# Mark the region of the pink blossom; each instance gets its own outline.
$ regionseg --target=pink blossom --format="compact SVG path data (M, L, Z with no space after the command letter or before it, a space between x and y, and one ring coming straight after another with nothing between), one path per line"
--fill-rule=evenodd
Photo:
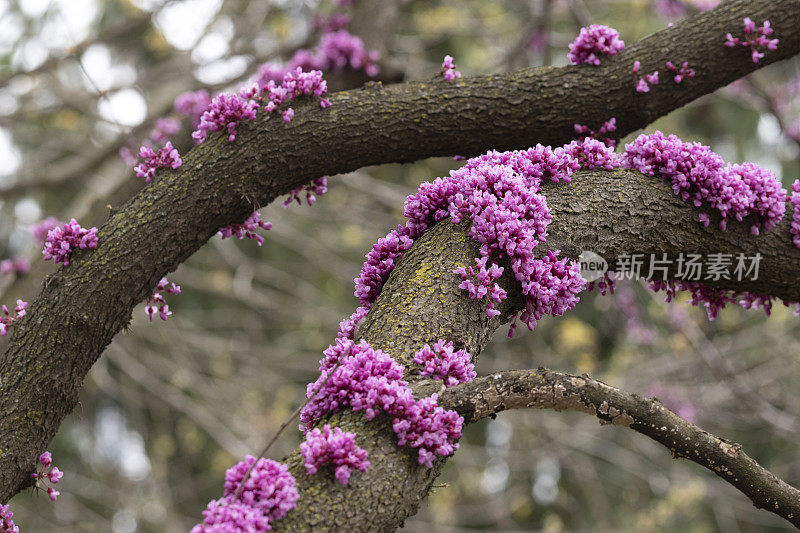
M452 56L446 55L442 64L443 69L443 73L445 81L451 81L456 78L461 78L461 73L457 70L457 67Z
M176 294L180 294L181 290L179 286L174 283L169 283L166 277L163 277L157 285L156 291L148 299L145 308L145 313L149 316L149 320L152 322L156 312L162 320L167 320L172 313L164 297L161 293Z
M218 232L222 239L234 237L241 239L247 238L256 240L259 247L264 243L264 237L257 233L258 229L270 230L272 227L272 223L261 220L261 216L258 211L254 211L243 224L233 224L220 228Z
M345 432L338 427L332 428L326 424L322 429L316 428L306 433L306 440L300 444L301 453L304 459L305 466L309 474L314 475L323 465L331 465L334 469L336 479L343 485L347 486L352 470L358 470L365 473L370 464L367 460L367 452L355 444L355 433Z
M471 362L471 355L464 350L454 350L453 342L446 342L440 339L431 346L426 344L414 355L414 362L423 366L420 375L432 377L433 379L443 381L446 387L451 387L460 383L472 381L477 375Z
M75 219L71 219L69 223L55 227L48 232L43 250L44 260L52 260L56 263L61 263L66 267L69 263L69 258L72 252L76 249L80 249L89 248L93 249L97 247L97 228L85 229L80 226Z
M588 27L581 28L579 35L569 47L570 51L568 55L571 62L576 65L586 63L597 66L600 66L600 55L604 54L610 56L615 55L625 47L624 42L619 39L619 31L607 26L594 24Z

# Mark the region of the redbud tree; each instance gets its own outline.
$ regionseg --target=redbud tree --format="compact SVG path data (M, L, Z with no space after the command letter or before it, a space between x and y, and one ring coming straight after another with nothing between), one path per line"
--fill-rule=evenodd
M777 528L800 525L800 500L792 468L797 402L791 393L800 292L796 280L800 254L797 79L794 57L800 50L800 1L655 1L639 6L645 23L629 21L616 2L532 2L527 7L460 2L371 2L356 0L301 6L233 1L191 13L166 5L102 6L97 29L59 48L20 36L5 78L10 153L25 156L0 187L12 210L4 214L0 397L0 531L33 528L41 502L11 497L45 490L55 503L50 520L64 528L88 519L78 504L97 499L115 530L179 531L358 530L431 529L430 521L495 528L686 527L686 520L726 530L734 522ZM41 19L40 35L70 22L75 6L52 5L40 14L29 6L9 10L14 23ZM531 418L524 407L584 413L624 433L589 446L579 420L548 412ZM192 43L178 38L192 16L207 19ZM103 484L109 497L88 494L91 483ZM135 487L152 489L150 496L130 497ZM78 98L70 85L76 79L87 88ZM38 126L12 126L39 116ZM133 117L143 94L145 112Z

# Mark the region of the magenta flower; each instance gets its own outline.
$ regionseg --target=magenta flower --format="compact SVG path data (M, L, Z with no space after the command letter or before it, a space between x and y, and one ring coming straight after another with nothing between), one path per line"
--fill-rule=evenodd
M206 139L208 132L221 131L227 132L229 142L234 142L239 122L244 119L255 120L258 107L258 103L243 94L229 94L221 93L216 95L201 116L197 128L191 135L196 143L201 143Z
M651 175L658 174L672 182L673 191L686 201L690 201L697 207L706 204L719 211L722 218L721 228L725 228L730 217L740 221L748 215L756 215L756 220L750 231L756 234L762 226L769 231L784 216L786 192L772 173L752 163L724 166L724 161L707 147L696 143L685 143L674 135L666 136L658 131L653 134L643 134L626 146L622 156L623 166ZM701 221L705 224L708 218L702 217Z
M189 533L253 533L271 530L270 521L259 509L238 501L233 501L229 498L224 498L211 501L203 512L204 519L202 524L198 524L191 529Z
M305 466L309 474L313 475L324 465L334 466L336 479L343 485L347 485L351 474L354 469L365 473L370 464L367 460L367 452L355 444L355 433L345 432L337 427L332 429L327 423L322 429L316 428L306 433L306 440L300 445L301 453L304 459Z
M582 141L573 141L569 144L564 146L564 150L578 160L582 168L590 169L599 168L610 170L617 168L621 165L621 160L618 154L614 152L612 147L598 140L586 136Z
M379 350L375 350L363 340L359 343L341 337L325 351L320 364L320 376L316 382L308 385L307 397L311 399L300 413L300 430L308 433L325 414L349 407L355 411L364 411L367 418L371 419L383 412L393 417L393 428L398 437L398 444L418 448L418 462L431 467L435 456L449 455L457 448L464 420L453 411L445 410L436 404L436 395L416 401L408 384L403 378L404 370L392 357Z
M157 285L156 291L148 299L145 308L145 313L149 316L149 320L152 322L156 312L162 320L166 320L172 314L164 297L161 293L165 292L169 294L180 294L181 290L179 286L174 283L169 283L166 277L163 277Z
M237 500L261 511L268 520L273 521L283 518L290 510L294 508L299 497L295 484L295 478L288 472L288 466L270 459L258 458L248 455L243 460L226 471L224 487L224 497L233 499L248 470L250 471Z
M659 72L655 71L650 74L645 74L643 78L639 78L638 74L641 66L640 61L636 60L633 65L632 71L637 79L636 88L635 86L637 92L641 93L650 91L650 84L658 84L659 80Z
M674 73L673 81L679 84L686 78L691 78L695 76L695 70L688 68L688 62L684 62L679 68L669 61L666 62L667 69Z
M460 383L472 381L477 375L471 362L471 355L464 350L454 351L453 342L446 342L440 339L431 346L426 344L414 355L414 362L423 366L420 375L432 377L433 379L443 381L446 387L451 387Z
M573 43L569 45L570 51L568 55L571 62L576 65L586 63L597 66L600 66L600 56L604 54L610 56L616 55L620 51L624 49L624 41L620 40L618 31L608 26L594 24L588 27L581 28L580 33Z
M445 81L451 81L456 78L462 77L460 71L456 70L457 67L454 62L454 58L450 55L446 55L442 64L443 69L443 73Z
M616 146L616 141L607 135L616 131L616 129L616 118L613 117L604 123L596 133L587 126L579 124L574 124L574 130L581 140L586 137L590 137L600 141L607 145L608 147L613 148Z
M795 180L792 185L792 194L790 199L793 209L793 216L790 228L790 231L793 236L793 242L796 247L800 248L800 180Z
M195 127L199 124L202 115L208 108L211 103L212 99L207 91L203 90L192 92L187 92L183 93L176 98L174 102L174 109L177 114L191 117L193 123Z
M13 513L10 509L10 505L0 505L0 533L19 533L19 528L15 524L13 520Z
M170 167L176 170L183 163L177 150L172 146L171 142L167 141L166 145L156 152L146 145L141 146L139 153L139 157L144 161L134 168L138 177L146 177L146 183L150 182L158 168Z
M7 275L14 274L25 275L30 269L30 263L26 257L17 257L0 261L0 274Z
M93 249L97 247L97 228L85 229L80 226L75 219L71 219L69 223L55 227L48 232L43 250L44 260L52 260L56 263L61 263L66 267L69 263L69 258L72 252L76 249L80 249L89 248Z
M310 183L296 189L291 190L288 194L288 198L281 203L282 207L287 208L295 201L300 205L302 205L301 196L304 192L307 205L312 206L316 200L316 196L321 196L327 192L327 177L323 177L312 180Z
M752 61L757 64L766 54L761 50L776 50L779 39L770 39L767 37L775 31L771 28L769 20L765 20L761 27L756 27L756 24L748 17L743 19L744 25L743 30L745 35L744 39L733 37L731 33L728 33L725 45L729 47L741 46L750 48L751 52Z
M257 241L258 246L262 245L264 241L264 237L257 233L258 229L270 230L272 227L272 223L261 220L261 216L258 211L254 211L243 224L234 224L222 227L218 231L222 239L233 237L240 239L249 238Z
M48 483L57 484L64 474L56 467L52 465L52 459L50 451L46 451L40 455L39 460L41 467L35 472L30 475L35 481L37 488L43 487L47 489L48 496L51 501L55 502L60 492L48 485Z
M51 216L33 225L31 229L31 233L36 240L42 243L46 240L48 233L53 229L61 224L59 220L55 217Z
M166 118L161 118L157 119L154 129L150 133L149 137L155 144L163 144L170 140L172 136L176 134L180 130L181 122L175 118L168 117Z

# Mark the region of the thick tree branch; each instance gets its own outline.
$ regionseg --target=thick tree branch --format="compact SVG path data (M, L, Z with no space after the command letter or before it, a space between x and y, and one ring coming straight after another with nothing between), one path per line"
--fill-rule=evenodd
M536 370L522 370L502 372L453 387L440 395L440 404L457 411L470 423L505 410L531 407L541 409L577 411L595 416L601 423L625 426L645 435L667 447L674 457L688 459L708 469L749 497L756 507L773 512L800 528L800 492L764 468L742 450L740 445L711 434L690 423L666 408L656 398L650 399L615 388L585 375L577 376L540 368Z
M366 165L411 161L430 156L479 153L488 149L522 148L538 142L560 144L570 139L574 122L596 126L616 115L621 136L766 64L800 52L800 37L793 22L800 17L800 0L767 2L736 0L644 39L599 67L546 68L448 83L440 80L384 88L378 85L332 95L333 108L321 110L315 104L299 105L290 125L268 116L242 126L234 144L215 135L186 155L181 170L165 172L105 223L99 232L99 249L76 254L69 266L51 277L23 320L17 322L0 366L0 501L5 501L29 482L35 458L52 438L64 416L74 407L83 378L115 334L129 321L132 308L149 294L159 278L185 260L223 225L244 219L252 209L317 176L351 171ZM422 280L396 270L367 321L364 337L404 361L410 357L409 348L447 337L477 353L497 324L486 321L482 306L465 298L452 277L453 261L476 256L476 249L464 233L446 236L441 248L426 251L442 262L436 274ZM378 501L363 501L380 513L375 522L391 529L413 510L436 473L414 466L409 453L394 446L384 449L387 465L403 466L384 478L377 478L382 468L375 468L363 484L387 488ZM740 29L743 16L771 20L782 45L755 66L746 52L724 47L724 33ZM630 67L637 58L647 72L662 67L665 61L689 61L699 75L680 85L663 83L646 95L636 94ZM394 437L385 428L354 417L349 424L375 443L390 443ZM431 295L450 294L444 301L461 298L457 307L441 307L441 302L415 290L433 287ZM320 492L322 475L300 482L310 497ZM319 505L314 519L331 519L342 507ZM686 225L694 225L695 211L684 206ZM606 212L607 224L614 229L619 213ZM667 188L655 179L642 177L653 188ZM624 208L633 210L639 198L631 197ZM400 308L415 309L415 315L401 314ZM348 501L360 489L348 488ZM369 323L380 333L370 338ZM392 285L392 279L407 281L407 285ZM409 304L427 302L423 309Z

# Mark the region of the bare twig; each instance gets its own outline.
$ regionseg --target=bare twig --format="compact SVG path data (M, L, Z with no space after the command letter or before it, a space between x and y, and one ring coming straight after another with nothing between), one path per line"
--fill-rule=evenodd
M522 370L501 372L450 388L439 396L440 404L457 411L470 423L506 410L531 407L535 408L576 411L593 415L602 423L628 427L662 444L669 449L673 457L688 459L711 471L749 497L755 506L773 512L800 528L800 492L764 468L742 450L740 445L711 434L685 420L666 408L655 398L650 399L618 389L586 375L577 376L541 368L534 370Z

